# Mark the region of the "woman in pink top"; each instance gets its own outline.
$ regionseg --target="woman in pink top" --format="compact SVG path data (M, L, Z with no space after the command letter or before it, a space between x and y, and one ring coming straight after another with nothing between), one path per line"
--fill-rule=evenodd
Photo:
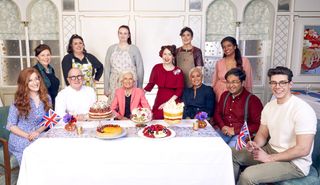
M121 88L116 89L115 94L115 96L111 105L111 109L112 109L116 116L116 119L121 120L123 120L130 119L131 113L134 108L149 108L150 110L150 107L144 93L144 90L140 88L136 88L135 85L136 81L136 77L134 72L130 70L131 71L123 71L120 75L119 80L122 86Z
M222 59L217 62L216 65L213 75L212 80L212 86L214 91L216 95L216 101L218 102L222 93L227 90L226 87L226 81L224 77L227 72L228 71L233 68L239 68L245 71L247 77L244 83L244 87L249 91L252 92L252 86L253 82L252 71L250 63L248 59L244 57L241 57L241 53L239 49L235 38L228 36L229 37L226 37L221 41L221 45L223 49L224 54Z

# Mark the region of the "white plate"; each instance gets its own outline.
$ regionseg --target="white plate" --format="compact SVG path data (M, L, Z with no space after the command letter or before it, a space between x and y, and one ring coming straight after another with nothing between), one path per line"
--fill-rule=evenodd
M166 137L158 138L151 138L144 136L143 132L144 128L140 129L138 132L138 136L149 139L166 139L170 138L175 137L176 134L175 131L169 128L166 128L171 131L171 135Z
M108 140L115 139L123 137L127 135L127 132L125 128L122 128L122 133L120 135L114 136L98 136L97 133L95 137L101 139L107 139Z
M142 124L147 123L151 121L153 119L148 119L142 122L139 122L135 120L132 118L131 117L131 121L135 122L133 123Z

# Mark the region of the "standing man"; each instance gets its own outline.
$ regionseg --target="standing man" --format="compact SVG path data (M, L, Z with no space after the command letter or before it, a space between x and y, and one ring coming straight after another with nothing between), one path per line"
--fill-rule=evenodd
M219 127L217 131L224 141L231 147L235 147L239 133L245 121L245 114L247 118L247 123L250 133L250 134L254 134L258 131L260 123L261 112L263 108L262 104L258 97L248 92L244 86L244 82L246 78L246 75L244 71L238 68L234 68L225 73L226 85L227 90L222 94L215 112L214 117L214 123ZM247 112L245 113L245 107L247 101Z
M237 183L241 185L250 184L271 183L290 179L303 177L308 175L312 161L311 156L313 149L314 136L316 132L316 115L313 109L305 102L299 98L291 94L292 82L293 75L291 70L285 67L279 66L268 71L269 83L275 99L269 102L264 108L261 115L261 124L254 141L247 143L246 148L239 151L233 150L233 162L235 179ZM249 166L239 176L240 170L240 166Z

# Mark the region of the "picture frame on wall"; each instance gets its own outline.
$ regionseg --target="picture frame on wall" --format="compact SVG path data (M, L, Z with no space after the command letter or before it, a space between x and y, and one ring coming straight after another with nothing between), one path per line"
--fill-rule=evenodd
M295 19L295 23L294 28L295 31L293 39L292 65L294 74L294 81L299 82L307 82L319 80L320 72L320 19L312 18L299 18L301 17Z

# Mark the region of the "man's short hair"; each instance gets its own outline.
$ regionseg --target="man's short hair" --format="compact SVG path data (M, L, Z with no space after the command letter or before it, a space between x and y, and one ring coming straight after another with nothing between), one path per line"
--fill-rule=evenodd
M246 79L246 75L244 71L238 68L233 68L229 70L225 75L225 79L227 80L228 76L233 75L238 77L241 82L242 82Z
M292 81L293 74L291 70L289 68L281 66L277 66L276 68L270 68L268 71L268 76L270 80L272 76L275 75L287 75L289 83L290 82Z

